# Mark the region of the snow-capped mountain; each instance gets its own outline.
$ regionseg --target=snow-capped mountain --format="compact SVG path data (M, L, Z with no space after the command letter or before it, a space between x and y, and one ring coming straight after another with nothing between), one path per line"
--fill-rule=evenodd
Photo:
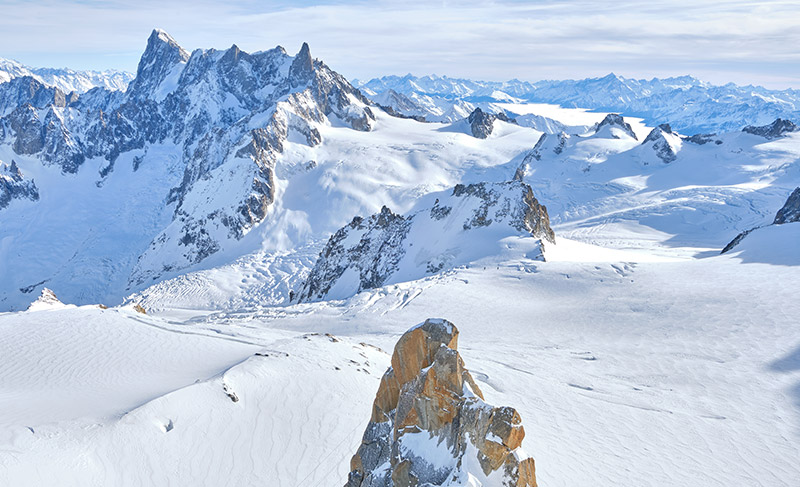
M275 162L289 140L311 147L320 143L319 125L334 124L368 132L374 118L364 98L346 80L312 57L306 44L296 56L290 56L280 47L252 55L233 47L225 51L197 50L190 55L163 31L153 31L135 77L123 95L100 88L66 99L61 91L24 76L0 85L6 113L0 120L0 150L5 160L13 157L22 173L35 176L41 200L5 210L3 232L7 237L2 262L10 268L0 301L12 306L41 283L91 282L89 289L79 283L72 299L104 293L111 281L117 289L150 283L166 272L176 273L241 240L250 229L263 220L275 197ZM74 234L46 252L47 258L36 258L49 234ZM26 264L11 262L5 257L19 252ZM42 224L30 228L25 222L38 214ZM123 230L116 222L122 216L131 228ZM66 201L68 194L82 195Z
M642 222L674 237L721 248L724 233L749 228L792 181L795 135L789 122L725 133L687 137L668 124L653 128L621 115L562 109L537 114L538 106L514 119L477 108L452 123L425 123L391 114L374 105L342 77L311 56L307 44L293 57L280 47L248 55L237 48L188 52L166 33L156 29L149 38L135 77L125 93L98 88L73 96L26 76L0 85L4 115L0 120L0 159L17 166L5 176L0 259L6 279L0 285L1 309L23 309L45 285L69 302L120 302L128 296L157 309L190 296L204 296L221 308L288 303L312 271L327 239L358 215L371 215L385 206L405 218L421 208L433 208L423 197L461 185L492 184L518 179L531 186L538 200L547 207L558 234L582 238L582 229L602 219L609 231L626 222ZM699 236L686 226L700 217L714 230ZM592 240L613 239L613 232L593 232ZM485 96L475 87L458 92ZM440 269L469 262L455 259ZM366 289L357 285L341 297ZM687 200L698 207L689 213ZM432 89L446 89L431 81Z
M131 73L117 70L95 71L79 71L65 68L61 69L47 68L32 68L12 60L0 58L0 84L21 77L30 77L43 84L56 88L67 94L74 92L81 94L96 88L101 88L111 91L124 91L135 76Z
M491 112L505 110L513 117L515 113L513 107L502 105L521 101L557 104L563 106L615 112L643 118L652 125L667 123L677 130L689 134L734 131L748 125L761 125L779 118L800 119L800 93L792 89L780 91L754 86L738 86L731 83L721 86L716 86L689 76L647 80L627 79L612 73L604 77L579 80L539 81L534 83L516 80L504 82L490 82L434 76L386 76L357 84L366 94L404 114L411 114L435 121L443 120L454 121L458 115L444 116L449 112L465 105L471 110L478 106Z
M362 291L394 283L414 280L460 265L464 265L500 251L504 238L524 236L536 238L529 245L528 255L535 260L544 260L544 240L555 245L555 237L550 226L546 208L538 202L529 186L518 180L504 183L477 183L457 186L451 191L428 195L406 215L397 215L384 206L380 212L367 218L356 217L346 226L337 231L329 240L296 297L298 301L347 298Z
M516 81L492 87L433 78L407 83L416 91L455 92L457 97L388 91L362 93L302 46L294 57L281 48L249 54L237 49L189 51L158 29L149 38L135 78L125 92L99 87L74 95L26 75L0 85L0 370L0 485L224 485L351 486L421 485L460 486L609 485L619 486L794 485L800 474L796 421L800 396L800 358L796 282L800 282L800 134L792 118L769 118L740 106L744 122L731 129L695 133L668 119L641 121L624 110L591 111L527 102L526 95L537 86ZM597 103L640 100L611 79L570 95ZM729 107L687 118L689 124L731 122ZM705 92L687 77L651 89ZM734 235L756 226L731 252L718 252ZM435 108L439 122L421 122L419 114Z

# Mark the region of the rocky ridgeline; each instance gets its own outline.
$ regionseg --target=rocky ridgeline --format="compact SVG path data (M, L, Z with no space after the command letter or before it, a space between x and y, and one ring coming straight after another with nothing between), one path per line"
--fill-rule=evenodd
M0 209L7 207L13 199L27 199L33 201L39 200L39 193L34 181L25 178L14 160L8 165L0 162Z
M516 123L515 120L509 118L508 116L501 112L494 114L485 112L479 108L475 108L472 113L468 116L467 121L469 124L472 136L481 139L486 139L493 131L495 121L499 120L510 123Z
M625 121L623 117L619 114L610 113L601 121L593 126L593 133L598 134L605 129L610 131L612 138L620 138L620 132L638 141L638 139L629 123Z
M791 223L800 222L800 186L792 192L783 206L777 213L771 225L779 225ZM765 227L763 226L758 226L743 232L738 235L729 243L725 247L721 252L723 254L728 252L735 248L747 235L754 231Z
M385 205L379 213L366 218L356 217L332 236L320 254L310 274L292 300L309 301L329 298L341 299L367 289L380 287L400 276L404 280L417 279L468 261L470 248L482 247L480 229L493 229L504 235L526 235L539 239L539 258L543 260L541 241L555 242L546 208L538 202L529 186L520 180L500 183L481 183L456 186L451 192L437 199L434 204L404 215L394 213ZM496 241L498 235L492 234L485 237Z
M660 160L665 163L669 163L674 162L677 158L677 154L681 147L682 141L679 135L673 132L669 124L662 124L652 129L641 145L651 145L652 149Z
M480 485L484 487L536 487L534 459L528 457L521 448L525 433L519 413L511 407L494 407L485 402L483 394L466 368L457 350L458 329L446 320L430 319L405 333L396 344L391 360L391 366L383 376L373 404L372 414L360 446L351 461L351 470L345 487L391 487Z
M770 124L762 126L750 126L744 127L742 131L763 137L771 140L782 137L788 133L795 132L798 130L798 126L789 120L779 118Z
M330 116L360 131L370 131L374 118L367 101L347 80L311 56L307 43L296 56L290 56L280 47L250 55L235 46L223 51L199 49L189 53L164 31L153 30L135 76L125 92L95 88L81 95L64 93L29 76L17 77L0 85L0 143L9 144L17 154L34 157L69 174L78 172L88 160L104 160L98 175L98 184L113 174L120 155L127 154L135 171L144 165L160 163L147 158L151 146L173 146L180 162L174 170L182 172L181 182L164 197L173 212L173 222L157 236L139 260L129 282L134 285L148 281L167 271L174 271L198 263L221 248L225 241L241 239L254 225L263 220L274 199L274 165L290 133L295 132L312 147L322 140L315 125L326 122ZM222 165L245 175L248 183L219 195L210 185L197 183Z

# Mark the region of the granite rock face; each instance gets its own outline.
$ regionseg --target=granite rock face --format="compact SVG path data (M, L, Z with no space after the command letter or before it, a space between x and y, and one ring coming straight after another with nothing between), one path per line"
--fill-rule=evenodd
M742 129L743 132L754 134L771 140L779 138L790 132L794 132L798 130L798 126L789 120L779 118L770 124L762 126L748 126Z
M178 161L170 166L171 180L181 181L163 196L168 211L172 213L172 222L158 234L137 261L128 281L131 287L150 282L165 273L179 271L196 264L248 233L255 225L264 220L275 198L274 166L290 136L311 146L321 143L319 126L331 123L331 119L360 131L370 131L375 120L367 99L343 77L312 56L306 43L295 56L289 56L282 47L251 54L237 48L186 51L164 31L155 29L149 37L135 76L125 92L94 88L83 94L66 94L31 77L17 77L0 85L0 144L8 144L13 151L59 168L66 175L82 171L87 160L100 160L97 186L113 175L119 160L132 161L134 172L151 164L162 164L164 155L149 156L152 147L161 155L168 146ZM211 181L221 174L235 174L238 182L222 193Z
M351 461L351 470L345 487L388 487L481 485L485 487L536 487L534 460L520 449L525 433L519 413L511 407L494 407L485 402L483 394L466 368L457 350L458 331L452 323L439 319L429 319L404 334L397 343L391 361L391 366L383 376L373 404L372 414L360 446Z
M452 191L437 198L432 205L424 204L405 215L396 214L385 206L378 213L366 218L356 217L332 236L320 254L312 270L294 297L295 301L310 301L324 299L342 299L367 289L380 287L399 279L410 280L437 273L481 256L480 250L496 244L498 235L532 236L539 250L537 259L544 260L543 251L544 241L555 244L555 237L550 225L546 207L537 201L530 186L519 180L500 183L479 183L455 186Z

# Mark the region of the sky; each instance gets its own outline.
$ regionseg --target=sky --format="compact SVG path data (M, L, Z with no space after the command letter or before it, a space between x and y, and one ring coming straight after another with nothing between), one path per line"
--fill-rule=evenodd
M755 84L777 89L800 87L800 1L717 1L695 0L657 1L530 1L508 0L486 1L311 1L253 0L221 2L172 0L106 1L84 0L16 1L0 0L0 57L14 59L29 66L103 70L112 68L134 71L151 30L156 27L164 29L189 51L199 48L228 48L234 43L249 53L281 45L292 54L307 40L314 56L349 78L367 79L388 74L433 74L497 81L515 78L529 81L603 76L611 72L630 78L668 77L689 74L713 83Z

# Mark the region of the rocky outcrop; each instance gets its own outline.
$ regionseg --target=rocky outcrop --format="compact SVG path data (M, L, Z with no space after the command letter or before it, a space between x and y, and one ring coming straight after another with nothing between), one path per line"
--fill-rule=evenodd
M596 135L604 128L621 130L625 134L636 140L638 140L630 124L626 122L620 114L611 113L611 114L606 115L602 121L593 126L593 131ZM610 135L614 138L619 138L619 136L612 131Z
M308 301L324 299L343 299L364 290L385 286L402 276L404 280L418 279L482 257L481 250L497 244L497 237L514 235L533 237L539 249L538 258L544 260L542 241L555 243L555 237L550 225L546 207L537 201L530 186L520 180L499 183L478 183L466 185L459 184L449 193L444 193L431 205L422 205L406 215L398 215L385 206L380 212L367 218L356 217L332 236L320 254L308 277L293 297L294 301Z
M469 123L472 136L481 139L486 139L493 131L495 121L499 120L511 123L515 123L515 121L502 113L493 114L485 112L479 108L475 108L473 112L468 116L467 121Z
M59 300L54 292L48 288L43 287L39 297L35 301L31 303L27 309L27 311L38 311L64 307L64 304Z
M39 193L34 181L26 178L19 169L15 161L12 161L10 166L0 162L0 210L6 208L12 200L19 199L27 199L33 201L39 200Z
M189 60L190 54L179 45L171 36L161 29L154 29L148 39L145 51L140 59L135 77L128 86L127 92L129 99L138 100L153 97L163 82L171 75L180 74L174 72L179 65L184 64Z
M779 138L790 132L794 132L798 130L798 126L789 120L778 118L773 123L762 126L748 126L742 129L742 131L748 133L760 136L771 140Z
M485 487L536 487L534 460L520 449L525 434L520 415L512 407L494 407L485 402L483 394L466 368L457 349L458 331L452 323L439 319L429 319L404 334L396 344L390 367L382 378L373 405L372 414L359 448L353 457L346 487L389 487L481 485Z
M543 133L532 150L528 153L524 159L524 164L530 164L533 160L540 161L545 154L546 153L551 152L556 155L560 155L564 150L568 141L570 136L564 132L562 132L556 135Z
M669 124L660 124L651 131L641 145L650 145L658 158L663 162L667 164L676 161L677 154L681 147L681 138L673 132Z
M796 222L800 222L800 187L797 187L790 195L782 208L777 213L772 224L782 224Z
M355 292L382 286L392 274L398 270L398 264L406 252L403 244L411 227L411 218L404 217L393 212L384 205L380 212L365 219L357 216L347 225L336 232L329 240L296 298L300 301L325 298L347 271L357 274L357 288Z
M697 134L682 138L686 141L698 145L704 145L712 142L717 145L722 145L723 141L717 138L715 132L710 134Z
M0 116L6 115L15 109L20 106L27 105L38 108L44 108L51 105L62 107L66 106L68 98L61 90L46 85L32 77L28 76L24 76L15 78L5 83L0 83Z
M777 213L771 225L779 225L797 222L800 222L800 186L792 192L783 206ZM765 227L759 226L748 230L743 231L724 247L720 254L726 253L734 248L748 235L752 232Z

